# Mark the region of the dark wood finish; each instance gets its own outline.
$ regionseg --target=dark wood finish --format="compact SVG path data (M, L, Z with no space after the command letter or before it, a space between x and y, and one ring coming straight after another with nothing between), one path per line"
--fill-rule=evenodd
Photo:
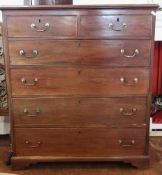
M66 36L71 37L71 36L75 37L77 34L77 28L76 30L77 22L77 17L75 16L29 16L17 16L19 17L12 16L7 19L8 27L8 33L9 37L42 37L43 35L46 36ZM33 29L31 28L31 24L35 24L37 28ZM43 32L38 32L35 30L46 30ZM49 25L49 27L44 26L48 23Z
M139 40L130 40L132 41L124 40L126 41L120 40L79 40L41 40L35 39L37 40L12 40L9 42L10 62L11 65L40 65L44 64L67 65L86 65L109 66L149 66L150 64L151 53L150 52L151 46L151 42L147 40L137 41ZM131 58L124 57L124 55L128 56L133 56L137 48L139 50L139 54ZM20 50L24 50L27 55L20 55ZM38 55L34 56L33 53L33 49L38 51ZM123 56L120 49L124 49L125 52ZM32 55L35 57L32 58L25 58Z
M160 42L155 42L154 55L153 63L153 67L152 82L152 92L154 96L158 94L159 94L158 89L158 84L159 70L159 65L160 67L159 60L160 56L159 58L160 53L159 55L160 51Z
M149 81L149 69L145 68L108 68L110 69L102 68L87 68L81 67L77 68L62 68L45 67L41 68L15 69L11 69L11 76L12 96L42 95L47 96L45 95L66 96L72 96L76 95L83 96L108 96L112 97L115 96L119 96L126 95L124 96L137 95L147 95L148 91ZM122 83L120 80L123 76L129 82ZM132 82L136 76L140 80L136 83ZM21 82L23 77L27 81L26 85ZM36 83L32 82L37 78L38 82Z
M143 15L141 19L141 15L131 16L118 15L112 16L92 16L88 15L86 16L81 16L80 35L83 36L100 37L114 36L123 37L121 38L132 36L132 35L136 37L141 36L151 36L152 32L152 17L147 15ZM113 29L112 29L108 26L111 24ZM126 27L123 26L123 23L126 24Z
M144 155L145 141L146 131L145 133L145 128L138 129L134 128L123 128L119 129L117 128L113 129L101 128L73 128L69 129L63 128L58 128L52 129L50 128L45 130L43 129L28 129L28 132L26 132L26 128L22 128L16 129L16 127L14 131L15 135L16 153L15 151L16 156L40 156L69 157L77 157L75 158L84 157L86 161L86 157L93 157L122 156L133 156ZM123 143L119 144L119 140L123 140ZM135 142L133 145L131 142L133 139ZM92 140L89 143L88 140Z
M141 124L145 124L145 119L146 107L146 100L148 99L142 98L97 98L99 99L93 98L38 98L40 99L34 98L22 98L24 99L18 98L20 99L13 99L12 104L13 102L13 107L14 125L17 127L25 126L23 127L34 127L43 126L47 127L51 126L58 127L103 127L111 125L117 126L119 124L126 125ZM137 109L137 112L132 112L133 107ZM123 112L120 111L121 108L125 108ZM24 113L24 109L27 109L28 112ZM43 105L47 103L49 105ZM38 108L39 112L37 113Z
M11 152L13 152L12 163L12 168L17 169L24 168L31 164L39 162L66 161L121 161L128 162L140 167L148 165L149 159L148 147L149 113L151 98L151 70L153 53L155 17L152 12L156 10L157 5L122 5L120 6L112 5L110 6L50 6L12 7L5 7L1 8L3 12L3 29L6 71L10 113L12 125L11 139L12 143ZM135 115L136 117L132 119L120 118L121 114L125 116Z

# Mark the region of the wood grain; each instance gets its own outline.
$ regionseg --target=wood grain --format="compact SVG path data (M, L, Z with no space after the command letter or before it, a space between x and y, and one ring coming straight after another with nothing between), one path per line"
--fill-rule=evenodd
M41 40L35 39L37 40L31 40L27 39L27 40L21 39L23 40L12 40L9 42L10 64L13 65L45 65L43 64L63 65L67 66L72 65L83 65L106 66L131 66L135 67L140 66L150 66L150 57L151 41L145 40L130 40L132 41L126 40L67 40ZM38 54L36 57L33 54L33 50L37 50ZM24 50L25 54L24 56L20 55L20 50ZM136 48L139 50L139 54L134 56ZM132 58L127 58L123 55L132 56ZM26 56L33 56L33 58L26 58ZM121 53L121 49L124 49L124 54Z
M31 164L39 162L84 161L121 161L132 164L138 167L148 167L149 163L149 151L148 153L149 112L151 100L151 74L154 40L155 17L150 13L158 7L155 5L114 5L110 6L65 6L17 7L7 7L1 8L3 12L3 29L6 69L10 114L12 123L11 127L12 141L11 150L12 170L19 170L27 167ZM121 115L131 114L137 116L131 120L121 119ZM37 49L37 53L34 58L26 59L25 56L31 56L33 49ZM24 53L20 55L22 48ZM42 109L36 110L37 106ZM135 106L136 110L131 107Z
M145 115L147 106L146 105L146 98L134 98L132 101L132 98L79 98L75 97L75 98L26 98L12 99L13 108L14 126L17 127L50 127L48 126L57 127L102 127L114 125L117 126L120 124L125 126L133 124L145 124ZM138 110L136 112L132 112L133 108L135 108ZM124 108L124 112L120 112L120 108ZM24 109L28 109L28 113L24 113ZM39 113L35 113L38 108L40 111ZM36 115L35 117L31 117L27 115Z
M75 16L32 16L30 17L26 16L22 17L22 16L17 17L13 16L14 17L10 17L7 19L8 27L8 36L11 37L42 37L43 35L46 36L76 36L77 32L77 27L76 29L77 23L77 17ZM46 28L45 25L47 22L49 25L49 27L43 32L38 32L35 30L39 29L43 29L44 30ZM35 24L37 29L33 29L31 28L31 24Z
M25 128L15 128L14 132L15 134L16 156L43 156L66 157L74 157L75 158L84 157L86 161L86 157L98 157L118 156L116 157L125 156L131 156L144 155L145 141L146 131L145 133L145 128L138 128L138 130L135 128L123 128L118 129L118 128L113 129L93 128L73 128L69 129L63 128L49 128L45 130L37 128L28 129L27 133ZM124 147L118 143L119 139L123 140L123 145L129 145ZM135 140L135 143L132 145L130 140ZM28 141L31 143L27 144L24 142ZM39 146L38 143L40 140L41 144ZM70 148L68 150L67 148L70 144ZM37 146L33 149L32 146ZM90 142L87 140L91 140Z
M42 95L47 96L45 95L64 96L97 96L95 97L102 96L102 97L107 96L112 97L134 95L145 95L148 93L149 77L149 69L145 68L112 68L108 69L100 68L93 69L95 68L64 68L44 67L44 69L40 68L16 69L12 69L11 72L12 97L13 96ZM38 77L38 83L33 86L29 86L22 83L20 79L25 78L27 81L27 83L33 84L33 79ZM125 84L120 81L120 77L125 77L130 85ZM139 82L136 84L133 83L133 79L138 76Z
M142 19L140 15L134 16L127 16L123 15L107 16L95 16L86 15L88 16L83 16L81 17L80 34L82 36L91 36L95 38L96 37L116 36L124 38L132 35L135 36L151 36L152 32L152 20L151 16L144 15L143 14ZM114 30L112 30L109 26L110 23L114 24L113 25ZM124 23L128 26L127 27L123 27L123 23ZM118 31L113 31L116 30Z

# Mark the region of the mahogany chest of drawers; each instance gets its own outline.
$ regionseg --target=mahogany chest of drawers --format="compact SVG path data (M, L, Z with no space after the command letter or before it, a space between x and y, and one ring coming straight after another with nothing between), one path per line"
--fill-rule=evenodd
M7 7L1 8L3 12L3 30L7 83L11 121L11 146L12 156L11 160L13 169L21 169L26 167L31 164L39 162L74 161L118 161L129 162L136 166L141 167L149 165L149 154L148 150L149 140L149 114L151 98L151 80L155 15L153 15L157 7L156 5L125 5L115 6L67 6L15 7Z

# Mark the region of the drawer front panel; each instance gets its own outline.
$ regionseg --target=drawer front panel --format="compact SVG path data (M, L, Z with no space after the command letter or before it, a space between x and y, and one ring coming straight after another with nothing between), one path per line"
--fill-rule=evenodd
M119 156L126 156L144 155L146 130L145 128L126 128L120 129L114 128L116 129L92 128L76 128L72 129L64 128L66 129L61 128L35 129L28 129L28 133L25 127L20 129L16 128L14 130L15 140L16 156L53 156L57 157L61 156L61 157L65 156L74 157L96 157Z
M143 68L112 68L108 69L90 68L62 68L46 67L41 68L21 69L11 69L11 78L12 94L13 96L30 95L67 95L74 96L72 95L91 96L109 96L132 95L147 95L149 88L149 69Z
M133 37L135 38L140 36L151 37L152 33L152 16L150 15L129 15L131 16L123 15L117 15L111 16L81 16L80 32L80 36L92 37L96 38L97 37L122 37L120 38L129 37Z
M10 62L11 65L39 65L44 64L67 65L72 64L85 65L108 66L149 66L150 62L151 52L150 54L151 46L151 42L147 40L143 40L139 41L135 40L108 40L110 41L102 40L92 40L94 41L88 40L72 40L68 41L54 40L22 40L16 41L14 40L9 42Z
M33 98L17 99L12 99L14 121L14 125L22 127L23 126L33 127L34 126L45 126L47 125L63 127L89 127L98 126L96 127L111 125L117 125L124 124L122 125L141 123L145 123L146 107L147 105L146 98L135 98L129 98L41 98L37 99Z
M75 16L33 16L27 17L29 16L23 17L14 16L12 17L8 17L7 21L8 25L8 33L9 37L45 37L49 36L62 37L60 36L75 37L77 34L77 17Z

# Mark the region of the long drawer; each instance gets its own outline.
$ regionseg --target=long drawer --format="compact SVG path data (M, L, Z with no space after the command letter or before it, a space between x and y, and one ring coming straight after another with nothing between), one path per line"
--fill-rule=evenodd
M56 16L58 15L52 16L48 16L40 15L38 16L11 16L7 18L8 28L8 36L11 37L46 37L50 36L57 37L61 36L66 37L76 37L77 35L77 16L72 15L68 16L69 15Z
M65 127L93 127L95 126L100 127L112 125L116 125L117 127L122 124L124 125L133 124L141 124L146 123L145 118L146 114L147 102L147 98L139 98L135 97L127 98L80 98L74 97L76 98L18 98L12 100L13 112L14 122L14 126L19 127L35 127L42 126Z
M146 128L123 128L119 129L107 128L57 128L39 129L33 128L34 129L20 128L14 128L15 142L15 147L16 151L15 152L16 156L47 156L62 157L66 156L66 158L75 157L84 157L86 160L86 157L97 157L118 156L116 157L123 156L128 156L145 155L145 146Z
M108 68L110 69L102 68L86 68L81 67L67 68L45 67L40 67L38 68L29 68L11 69L11 80L12 96L35 95L47 95L64 96L68 95L72 96L76 95L81 96L98 96L98 97L102 96L106 97L107 96L111 96L136 95L147 95L149 88L149 68Z
M140 40L142 41L136 40L63 40L31 40L13 40L9 41L9 45L10 65L42 65L46 64L65 65L85 65L106 66L148 66L150 65L151 49L151 42L148 40Z

